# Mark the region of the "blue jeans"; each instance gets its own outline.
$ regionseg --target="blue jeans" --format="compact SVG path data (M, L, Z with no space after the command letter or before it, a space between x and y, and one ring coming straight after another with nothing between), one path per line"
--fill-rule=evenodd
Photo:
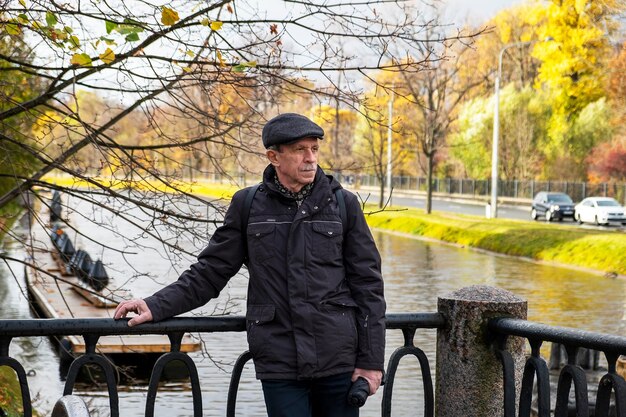
M262 384L268 417L358 417L359 409L347 403L347 394L351 385L351 380L352 372L309 380L261 380Z

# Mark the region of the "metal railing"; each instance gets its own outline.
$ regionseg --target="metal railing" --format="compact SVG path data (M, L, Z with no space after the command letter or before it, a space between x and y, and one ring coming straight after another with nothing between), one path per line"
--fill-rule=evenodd
M539 191L565 192L576 202L590 196L613 197L621 203L626 205L626 183L598 183L554 181L516 180L498 180L498 197L525 200L532 200ZM452 195L460 195L473 198L489 198L491 190L491 181L487 179L433 178L433 192ZM395 176L392 180L393 190L427 192L427 179L422 177ZM337 175L340 181L368 187L377 187L381 184L375 175L342 175Z
M595 417L626 416L626 382L616 371L616 364L619 356L626 353L626 337L617 336L578 330L570 328L550 326L512 318L496 318L489 321L488 327L496 336L496 354L503 366L504 417L514 417L516 408L515 399L516 386L514 365L511 354L503 348L508 336L518 336L527 339L531 348L531 355L527 358L523 372L519 402L519 417L530 417L534 385L537 387L537 417L551 417L551 393L549 369L545 361L540 355L541 344L547 341L563 345L567 354L567 364L561 368L558 380L554 417L565 417L573 414L569 409L569 400L572 383L574 387L575 415L581 417L589 417L589 385L586 371L576 362L580 349L590 349L604 353L608 367L607 371L599 381L595 403ZM611 406L615 407L614 413L610 410ZM611 403L611 393L615 402Z
M0 320L0 366L8 366L14 370L20 384L24 417L32 417L33 413L29 389L28 378L23 366L8 354L12 339L16 337L26 337L47 336L54 337L76 335L82 336L85 342L86 351L71 362L67 375L63 392L63 397L72 395L81 368L89 365L99 367L103 372L109 396L110 417L119 417L119 403L114 365L101 354L97 353L97 343L100 336L159 334L168 336L170 341L170 352L162 354L155 363L149 380L145 411L145 417L153 417L158 391L158 386L165 368L170 362L179 361L183 363L189 374L193 403L194 417L203 416L200 383L195 362L186 354L179 351L184 333L240 332L246 330L246 318L239 316L223 316L225 317L183 318L173 318L157 323L148 323L128 328L127 319L116 320L110 319L24 319ZM405 356L412 355L419 360L424 390L424 416L432 417L434 413L434 396L430 365L423 351L414 345L414 336L417 328L434 329L444 326L444 319L440 313L411 313L407 314L389 314L386 319L387 330L400 329L404 336L404 345L398 348L391 356L387 369L388 376L383 391L382 416L391 416L391 401L395 375L401 359ZM226 416L235 417L237 393L241 376L245 365L251 358L250 352L243 352L233 366L228 394Z
M585 370L576 361L580 349L604 352L608 368L598 383L594 417L626 416L626 381L617 373L616 364L619 356L626 353L626 337L545 325L515 318L491 318L488 323L495 349L495 358L502 364L504 400L503 408L505 417L514 417L518 408L518 417L529 417L535 400L537 416L551 417L551 390L549 366L539 353L544 341L563 345L568 357L567 363L559 372L554 417L564 417L574 412L580 417L589 416L589 384ZM184 333L245 332L246 318L237 316L199 318L174 318L158 323L149 323L134 327L127 327L127 320L97 319L54 319L0 320L0 366L8 366L15 371L21 388L23 415L29 417L33 414L29 390L28 377L22 365L9 355L10 342L16 337L81 335L85 341L87 351L74 359L70 365L63 392L64 398L72 395L78 374L82 367L89 365L101 367L109 396L110 416L120 416L114 365L95 349L100 336L111 335L166 334L171 342L170 352L162 354L154 365L149 382L145 408L145 416L153 416L159 382L168 363L179 360L187 368L191 387L194 416L199 417L203 414L199 378L195 364L187 354L180 352L181 341ZM411 314L389 314L386 320L388 330L402 330L405 342L393 352L387 365L387 380L383 388L381 416L390 417L395 378L401 359L412 355L419 361L423 391L424 405L423 416L434 417L435 402L430 363L423 350L414 345L414 337L417 329L442 329L446 322L441 313L415 313ZM517 386L513 356L504 348L508 337L521 337L527 340L531 349L523 370L521 387ZM226 413L228 417L235 416L238 387L244 366L251 358L250 352L243 352L234 364L228 392ZM574 410L568 410L572 384L574 388ZM520 394L517 405L515 397L518 387ZM532 395L536 388L536 400Z

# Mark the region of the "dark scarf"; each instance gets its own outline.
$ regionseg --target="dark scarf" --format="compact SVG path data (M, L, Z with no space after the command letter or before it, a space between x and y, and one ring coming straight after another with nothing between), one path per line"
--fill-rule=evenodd
M305 185L301 188L299 192L293 192L287 189L279 180L277 175L275 173L274 178L274 182L279 192L283 195L296 201L298 207L301 205L305 198L311 194L313 186L314 186L314 182Z

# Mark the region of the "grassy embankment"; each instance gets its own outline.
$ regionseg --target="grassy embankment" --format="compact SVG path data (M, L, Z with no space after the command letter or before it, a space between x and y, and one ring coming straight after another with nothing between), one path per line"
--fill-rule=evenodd
M620 231L587 229L554 223L509 220L501 219L486 219L482 217L439 213L426 214L422 209L410 209L399 211L387 211L368 215L367 220L371 227L414 236L434 239L454 244L487 250L503 254L587 269L610 275L626 275L626 234ZM186 190L205 197L229 199L238 188L226 185L199 182ZM377 210L373 207L366 206L365 212Z
M0 369L0 415L11 417L15 417L22 416L23 414L22 400L20 394L20 386L14 371L10 368L3 366Z
M620 231L584 229L575 226L552 223L495 219L486 219L481 217L436 213L428 215L422 210L411 209L406 211L378 213L368 216L367 220L371 227L440 240L445 242L487 250L504 254L592 270L609 275L626 275L626 234Z

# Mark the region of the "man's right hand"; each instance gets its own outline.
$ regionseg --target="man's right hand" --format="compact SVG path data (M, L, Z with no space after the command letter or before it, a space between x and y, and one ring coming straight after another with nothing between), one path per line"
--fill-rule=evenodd
M128 326L132 327L133 326L146 322L152 321L153 317L151 312L146 303L143 299L135 299L133 300L127 300L120 303L117 307L114 313L114 319L119 319L127 316L128 312L133 312L137 314L135 317L131 318L128 322Z

